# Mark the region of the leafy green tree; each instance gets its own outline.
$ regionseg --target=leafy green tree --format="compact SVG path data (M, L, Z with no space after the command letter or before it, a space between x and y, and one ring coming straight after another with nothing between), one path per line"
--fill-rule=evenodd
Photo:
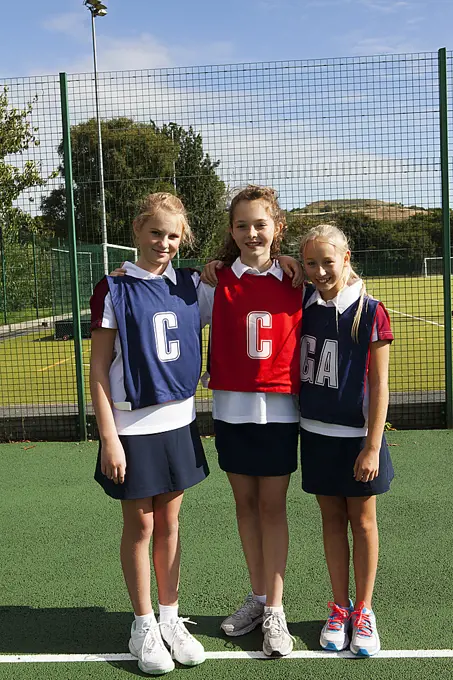
M8 99L8 90L5 86L0 94L0 225L3 229L3 237L16 235L23 229L32 229L34 224L33 218L14 204L24 191L33 187L45 185L47 180L41 176L41 167L33 160L28 160L20 166L7 162L7 157L16 154L20 155L33 147L39 146L39 141L36 136L37 128L33 127L30 121L30 117L36 98L23 109L17 109L10 106Z
M131 222L141 198L152 191L173 191L171 180L175 151L174 145L151 125L141 125L128 118L116 118L101 123L102 137L107 230L109 242L127 244L131 243ZM101 243L101 218L97 126L95 118L71 127L71 135L76 231L77 239L90 243ZM62 185L43 200L41 206L45 225L58 236L66 236L66 210L65 189ZM58 152L61 160L59 171L64 178L63 142L59 144Z
M204 153L202 138L200 134L195 133L192 127L187 130L173 123L161 127L162 133L177 145L177 155L174 167L174 176L176 192L183 202L188 213L190 223L196 237L196 243L193 249L184 253L188 256L208 257L214 253L223 241L228 222L226 207L226 190L224 182L219 178L216 171L221 161L212 161L209 155Z
M185 204L196 239L196 246L183 252L186 257L203 256L222 226L225 186L215 173L219 162L214 162L204 153L201 136L172 123L159 128L155 123L141 124L127 118L117 118L101 122L108 240L112 243L127 245L131 242L131 225L141 199L148 194L157 191L166 191L177 194ZM76 232L79 240L91 243L101 243L100 195L99 190L97 129L95 119L71 127ZM48 229L61 236L66 234L65 209L65 192L63 186L53 191L42 202L43 220ZM60 172L64 177L63 147L61 143L58 150L61 159Z

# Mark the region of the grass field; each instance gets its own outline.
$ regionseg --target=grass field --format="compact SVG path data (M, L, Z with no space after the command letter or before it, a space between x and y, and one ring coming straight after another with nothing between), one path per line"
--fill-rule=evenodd
M10 471L0 497L2 559L0 569L2 587L0 655L54 654L125 654L132 615L121 573L118 554L120 512L118 504L108 498L92 479L97 444L21 443L0 446L3 469ZM384 652L394 655L399 650L452 650L451 604L453 597L451 558L453 550L453 478L445 472L451 468L452 431L407 431L388 434L396 475L390 492L379 499L381 555L374 602ZM209 479L185 493L181 522L183 546L180 602L182 613L198 623L194 630L208 652L228 652L230 659L208 659L200 668L175 670L174 676L201 680L246 677L252 680L290 678L348 680L409 680L430 677L442 680L452 677L453 659L427 657L422 659L377 658L370 660L292 658L265 662L251 659L236 659L234 652L261 650L260 632L229 640L219 632L219 622L242 601L249 587L236 529L232 496L224 474L218 470L212 438L204 440L211 471ZM297 651L318 650L318 638L331 595L323 554L319 514L314 498L300 491L300 471L292 477L288 503L291 543L285 591L285 608ZM6 680L36 680L109 679L141 675L133 661L66 663L1 663L6 657L0 656L0 678Z
M393 346L390 375L390 387L392 392L406 392L439 390L444 388L444 331L442 282L441 277L415 278L370 279L367 283L368 289L376 298L381 299L390 311L396 341ZM54 341L52 328L42 331L4 339L0 343L0 373L2 377L0 392L0 406L52 404L77 402L76 391L74 346L72 341ZM86 339L83 343L83 358L85 374L85 384L88 396L88 369L90 353L90 341ZM209 392L199 387L198 398L209 398ZM205 333L205 351L207 344L207 334Z

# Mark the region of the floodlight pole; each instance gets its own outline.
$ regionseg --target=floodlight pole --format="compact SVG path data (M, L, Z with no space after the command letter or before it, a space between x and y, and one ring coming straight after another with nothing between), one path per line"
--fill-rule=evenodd
M108 244L105 198L103 158L101 122L99 108L98 84L97 71L97 55L96 44L95 17L100 16L104 16L107 11L99 12L99 8L96 8L97 2L89 2L85 0L84 4L86 5L91 14L92 42L94 74L96 114L98 147L98 162L99 174L100 196L101 222L102 248L103 263L104 275L109 273L107 242Z

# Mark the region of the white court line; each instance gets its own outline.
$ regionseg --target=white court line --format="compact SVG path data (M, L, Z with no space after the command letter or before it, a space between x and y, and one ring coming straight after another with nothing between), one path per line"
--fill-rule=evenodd
M46 654L12 655L0 655L0 663L52 663L61 662L65 663L78 662L100 662L137 661L131 654L123 654ZM423 659L436 658L453 658L453 649L436 649L434 650L383 650L372 659L394 659L417 658ZM286 659L358 659L350 651L336 652L328 652L305 650L292 652ZM231 659L235 660L246 659L270 659L260 651L240 651L236 652L206 652L206 659Z
M439 327L444 328L444 324L440 324L436 322L431 321L421 317L414 316L410 314L404 313L393 309L387 308L389 312L398 314L403 316L422 321L428 324L434 325Z

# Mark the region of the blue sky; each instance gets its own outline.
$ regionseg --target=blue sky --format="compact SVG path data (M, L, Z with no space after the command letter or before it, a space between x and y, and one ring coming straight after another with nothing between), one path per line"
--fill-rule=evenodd
M97 20L99 70L119 70L209 64L318 58L409 52L433 51L442 46L452 48L453 0L230 0L223 2L208 0L174 0L163 2L152 0L107 0L109 15ZM57 73L62 70L69 72L88 72L92 70L89 13L80 0L67 0L57 3L28 0L4 3L2 10L2 28L0 44L0 77L10 77Z

